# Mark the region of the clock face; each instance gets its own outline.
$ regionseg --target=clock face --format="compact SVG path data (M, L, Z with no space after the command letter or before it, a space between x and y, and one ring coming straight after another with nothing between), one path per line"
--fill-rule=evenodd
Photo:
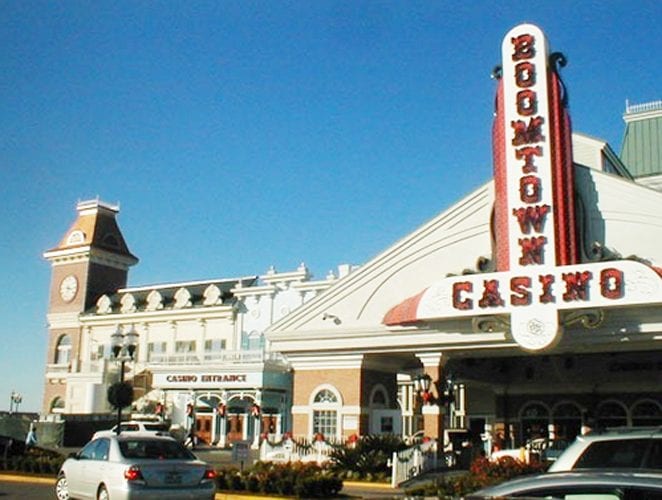
M69 302L73 300L76 295L78 288L78 282L77 278L73 275L69 275L62 280L59 291L61 297L65 302Z

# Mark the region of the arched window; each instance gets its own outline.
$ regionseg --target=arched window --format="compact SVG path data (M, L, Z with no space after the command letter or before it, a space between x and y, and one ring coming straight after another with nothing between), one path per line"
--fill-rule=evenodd
M339 432L338 418L340 406L340 401L336 392L328 388L323 388L315 393L312 402L313 411L312 412L312 435L322 434L325 437L334 437L338 436Z
M522 428L522 437L524 442L533 439L548 437L548 426L550 418L550 413L548 408L540 402L531 402L524 406L520 413Z
M60 413L64 412L65 404L64 400L61 397L57 396L52 401L50 407L50 412L53 413Z
M328 389L323 389L317 393L314 399L314 403L337 403L337 396L333 392Z
M627 408L621 403L614 400L608 400L600 403L597 409L597 413L596 418L598 427L602 428L624 426L628 426Z
M55 355L55 364L61 365L65 365L69 363L71 356L71 352L72 344L71 339L68 335L64 335L59 338L56 346Z
M582 412L580 406L573 402L566 401L555 406L552 412L552 422L555 428L556 437L568 440L572 440L581 432L582 418Z
M658 426L662 425L662 410L658 402L651 400L642 400L634 404L631 411L632 415L632 426Z
M374 409L384 409L389 407L389 402L386 390L382 385L377 385L379 386L374 387L371 395L370 402L370 407Z

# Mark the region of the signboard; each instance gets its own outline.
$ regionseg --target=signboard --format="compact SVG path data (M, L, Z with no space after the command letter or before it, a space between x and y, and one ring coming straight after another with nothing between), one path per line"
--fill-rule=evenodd
M206 371L186 372L170 371L168 372L157 372L153 374L153 387L161 389L205 389L228 388L262 387L262 373L234 373L223 371Z
M553 346L559 340L563 329L558 316L562 310L662 303L662 276L651 266L632 260L580 263L575 215L571 131L564 88L554 65L563 58L558 54L550 54L546 38L539 28L529 23L512 28L502 42L502 67L496 101L496 113L493 131L495 201L493 229L495 246L493 255L497 272L458 276L441 280L419 294L403 302L387 313L383 323L390 325L470 316L510 314L510 334L523 349L540 350Z
M550 346L558 329L557 311L593 307L605 307L644 304L662 300L662 278L650 267L635 261L612 261L606 262L540 268L538 275L518 271L478 274L447 278L432 285L419 298L416 310L416 320L427 320L482 315L511 314L511 332L515 341L528 350L537 350Z
M237 441L232 444L232 462L244 462L249 460L250 456L250 441Z

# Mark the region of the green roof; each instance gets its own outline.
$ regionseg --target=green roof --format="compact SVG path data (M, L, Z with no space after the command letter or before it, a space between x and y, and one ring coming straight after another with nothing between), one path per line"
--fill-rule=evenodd
M623 117L626 123L626 127L621 150L621 159L635 178L662 174L662 100L648 103L635 105L626 104L626 111Z

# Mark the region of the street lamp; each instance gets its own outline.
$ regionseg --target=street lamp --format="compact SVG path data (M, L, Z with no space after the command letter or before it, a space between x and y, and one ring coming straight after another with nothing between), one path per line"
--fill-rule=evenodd
M429 374L423 374L414 378L414 388L426 405L436 404L440 406L448 405L455 400L454 391L455 385L450 376L444 379L443 382L438 381L433 382ZM433 385L437 388L438 397L435 397L431 390Z
M19 405L22 401L22 395L12 390L10 397L10 403L9 414L11 415L13 411L19 412L18 411ZM14 404L15 406L15 411L14 408Z
M125 362L133 360L138 343L138 335L133 325L128 332L123 333L122 327L118 326L117 330L111 335L111 349L113 358L120 362L120 366L119 387L123 387L125 371ZM117 409L117 422L116 431L119 435L120 431L122 410L122 402L118 400Z

